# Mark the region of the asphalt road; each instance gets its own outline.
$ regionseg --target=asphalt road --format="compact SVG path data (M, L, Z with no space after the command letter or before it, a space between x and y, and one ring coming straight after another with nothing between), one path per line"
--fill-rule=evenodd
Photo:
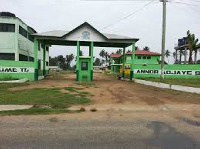
M102 113L74 114L69 115L67 114L47 116L21 116L1 117L0 122L0 147L3 148L43 148L79 148L83 149L88 148L103 148L108 149L112 148L119 149L125 148L146 149L158 149L162 148L169 149L200 149L200 140L190 137L194 134L195 136L198 131L190 132L191 126L198 130L200 127L186 124L182 121L168 121L166 117L164 122L157 118L149 116L147 118L142 115L138 117L127 115L123 113L112 115L108 113Z

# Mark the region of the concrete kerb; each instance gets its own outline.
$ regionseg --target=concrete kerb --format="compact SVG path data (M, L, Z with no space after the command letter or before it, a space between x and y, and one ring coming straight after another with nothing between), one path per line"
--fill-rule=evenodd
M25 79L15 80L4 81L0 81L0 84L5 83L24 83L28 81L29 81L26 77Z
M159 88L170 89L178 91L188 92L191 93L195 93L200 94L200 88L190 87L178 85L167 84L158 82L154 82L143 80L137 79L133 79L134 82L137 83L145 85L157 87Z
M11 111L18 110L29 109L33 107L32 105L0 105L0 111Z

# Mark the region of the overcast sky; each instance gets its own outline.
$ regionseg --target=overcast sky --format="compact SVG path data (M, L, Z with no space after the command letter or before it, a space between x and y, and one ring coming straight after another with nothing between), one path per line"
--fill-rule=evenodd
M38 32L43 32L51 30L65 30L69 31L86 21L102 32L111 33L132 37L141 38L137 44L141 49L145 46L149 46L151 51L161 52L161 38L162 16L162 3L156 0L152 3L140 11L129 17L117 23L116 22L146 5L149 1L145 0L113 1L115 0L107 1L100 1L92 0L88 1L72 0L0 0L0 11L9 11L16 14L20 18L27 24L32 27ZM170 0L173 2L168 2L167 7L167 24L166 47L168 49L172 52L174 52L174 46L177 42L178 39L186 35L187 30L191 30L191 32L196 34L197 37L200 37L200 1L196 0ZM64 55L72 53L76 54L75 47L70 47L52 46L50 53L51 56ZM95 48L95 56L98 57L99 49ZM105 26L112 24L109 28L102 30ZM187 3L191 5L186 5L178 3L172 3L177 2ZM114 49L107 49L110 53L114 51Z

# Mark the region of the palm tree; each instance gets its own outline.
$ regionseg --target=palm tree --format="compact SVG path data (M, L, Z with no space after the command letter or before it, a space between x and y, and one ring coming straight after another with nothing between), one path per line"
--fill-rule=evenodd
M108 62L108 61L110 58L110 54L107 52L105 52L105 56L106 66Z
M191 34L189 30L187 32L188 45L189 53L189 64L192 64L193 62L192 58L193 52L195 52L195 56L196 57L197 57L197 52L200 47L200 43L198 43L198 39L196 39L194 34ZM197 58L195 58L195 62L196 64L196 59Z
M148 51L151 49L147 46L146 45L143 49L143 50Z
M171 52L168 50L165 51L165 56L168 60L168 64L169 62L169 57L171 56Z
M106 50L102 49L99 54L100 57L101 55L102 59L102 65L104 63L103 59L105 56L105 51Z

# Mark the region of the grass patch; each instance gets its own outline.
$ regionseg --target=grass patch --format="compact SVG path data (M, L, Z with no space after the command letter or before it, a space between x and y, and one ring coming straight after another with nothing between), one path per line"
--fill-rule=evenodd
M87 88L90 87L94 87L95 85L95 83L93 82L79 82L76 84Z
M79 90L83 90L83 88L79 88L71 87L66 87L64 88L70 92L78 92Z
M149 81L157 82L168 83L166 84L180 85L194 87L199 87L200 89L200 79L196 78L184 79L172 78L174 79L168 78L164 79L166 80L160 81L160 79L158 78L141 78L141 79Z
M90 99L86 96L89 94L78 93L79 96L78 96L74 94L67 93L63 93L61 92L61 88L48 88L34 89L19 91L13 91L7 90L11 87L15 87L18 85L19 87L19 84L0 84L0 104L3 105L47 105L53 108L59 109L60 108L64 108L68 107L72 105L81 104L85 104L90 102Z
M52 114L67 113L71 113L80 112L78 111L72 111L65 109L60 109L44 108L31 108L29 109L17 110L1 111L0 112L0 116L11 115L45 115Z

